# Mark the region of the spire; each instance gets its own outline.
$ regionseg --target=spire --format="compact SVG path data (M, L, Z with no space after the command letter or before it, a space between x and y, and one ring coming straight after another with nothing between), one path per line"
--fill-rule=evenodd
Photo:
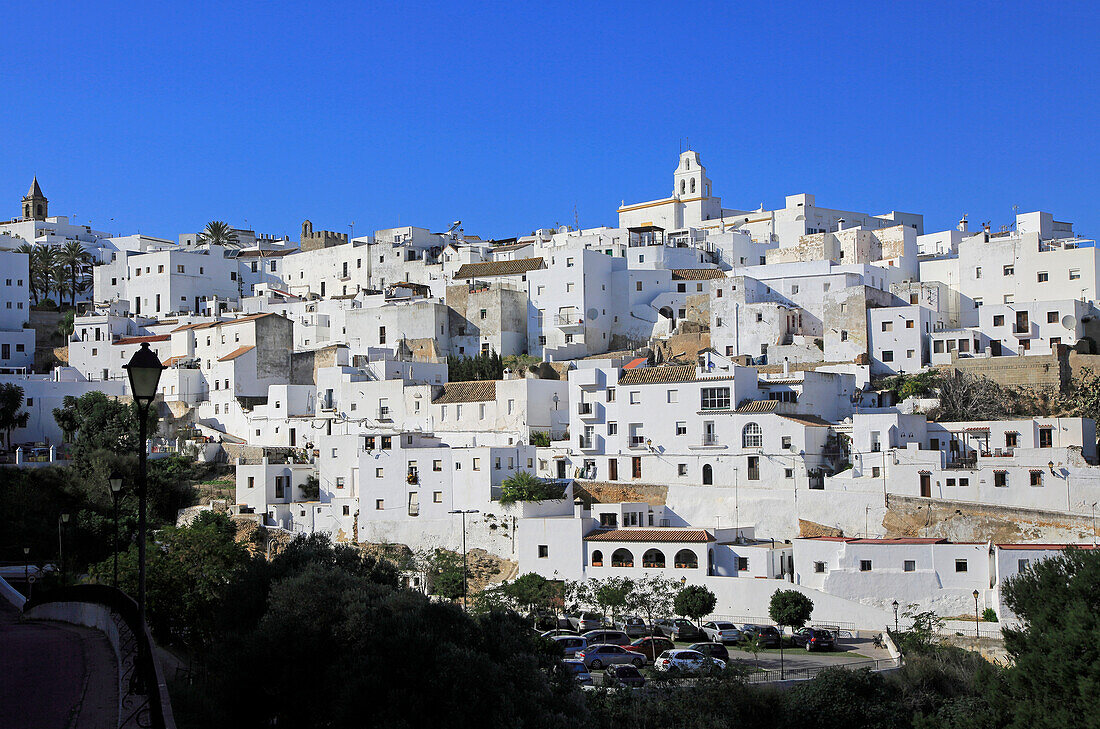
M28 193L27 197L34 198L45 197L39 185L36 175L35 175L31 186Z

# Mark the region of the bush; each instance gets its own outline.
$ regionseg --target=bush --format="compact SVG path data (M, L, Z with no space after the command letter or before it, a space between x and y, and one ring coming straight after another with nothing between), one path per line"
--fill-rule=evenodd
M982 614L982 620L989 622L999 622L998 617L996 611L992 608L986 608Z
M532 501L559 500L564 497L564 489L557 483L545 481L525 471L520 471L503 481L500 501L501 505L507 505L520 501Z

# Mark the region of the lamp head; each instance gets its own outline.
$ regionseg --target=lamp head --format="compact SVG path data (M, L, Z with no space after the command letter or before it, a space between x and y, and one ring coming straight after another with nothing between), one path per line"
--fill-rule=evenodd
M60 516L62 522L64 523L68 523L70 519L70 515L67 513L62 513Z
M23 547L24 556L25 555L29 555L30 549L30 547Z
M972 594L973 594L974 598L977 600L979 596L979 591L975 589Z
M121 476L117 475L112 475L109 479L109 484L111 492L116 494L120 492L122 485L122 480Z
M132 395L134 399L143 409L149 406L155 398L160 377L164 367L157 356L150 348L148 342L143 342L138 350L124 367L128 373Z
M681 585L684 586L686 585L686 576L685 576L681 578Z
M897 611L899 607L899 604L897 600L894 600L892 604L893 610Z

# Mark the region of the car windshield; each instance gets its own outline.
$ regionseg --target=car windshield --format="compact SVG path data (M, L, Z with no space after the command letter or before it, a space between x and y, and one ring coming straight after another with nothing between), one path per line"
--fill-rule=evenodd
M702 654L695 651L688 650L686 651L682 651L678 656L679 658L692 660L693 659L699 659L703 658Z
M673 622L677 626L692 626L691 622L685 619L678 619Z
M631 665L627 664L618 667L615 672L617 676L635 677L641 674Z
M571 672L579 674L580 673L586 673L587 670L583 663L572 663L570 662L565 665Z

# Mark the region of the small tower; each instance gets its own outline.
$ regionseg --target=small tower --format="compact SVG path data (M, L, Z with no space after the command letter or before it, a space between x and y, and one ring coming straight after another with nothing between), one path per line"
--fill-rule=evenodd
M674 196L678 195L681 199L704 198L710 198L710 181L707 177L705 168L701 164L698 153L692 150L681 153L678 167L674 175Z
M45 221L48 214L48 199L44 196L35 175L27 195L23 197L22 201L23 219L28 220Z

